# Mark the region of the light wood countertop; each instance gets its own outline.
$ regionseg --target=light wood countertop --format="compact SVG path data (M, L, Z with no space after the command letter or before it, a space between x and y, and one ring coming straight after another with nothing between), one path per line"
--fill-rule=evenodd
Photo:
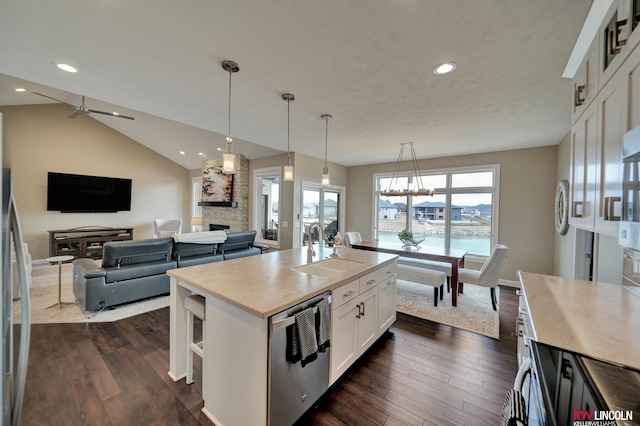
M264 254L188 267L166 271L168 275L191 286L206 295L212 295L259 317L265 318L297 304L325 291L334 289L366 274L372 269L394 262L398 256L389 254L345 248L337 248L340 258L354 260L363 263L346 272L329 277L309 275L292 269L307 263L307 247L303 248L275 251ZM328 258L333 250L315 245L314 263Z
M527 303L527 308L534 330L534 339L541 343L581 355L640 370L640 298L618 284L614 284L562 278L556 276L519 272L520 279Z

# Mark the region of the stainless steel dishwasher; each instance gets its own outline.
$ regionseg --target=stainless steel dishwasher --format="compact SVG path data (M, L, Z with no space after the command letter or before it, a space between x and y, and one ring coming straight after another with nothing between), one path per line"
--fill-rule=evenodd
M330 313L331 292L329 291L270 317L269 322L268 397L268 417L270 426L290 426L319 399L328 388L329 380L329 370L330 346L323 352L318 352L318 358L302 367L301 362L292 363L287 360L287 327L294 325L296 314L310 307L314 307L324 299L328 299Z

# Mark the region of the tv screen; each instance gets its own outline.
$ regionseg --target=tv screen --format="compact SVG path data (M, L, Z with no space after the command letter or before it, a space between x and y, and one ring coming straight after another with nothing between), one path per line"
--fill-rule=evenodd
M62 173L48 172L47 211L76 212L108 212L131 211L131 196L132 180L128 179L107 177L80 175Z

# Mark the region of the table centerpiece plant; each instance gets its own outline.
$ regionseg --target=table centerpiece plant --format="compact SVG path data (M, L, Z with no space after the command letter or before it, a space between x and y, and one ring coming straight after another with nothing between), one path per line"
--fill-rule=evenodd
M413 246L418 249L420 248L419 244L423 242L425 238L420 239L416 239L411 231L405 229L397 234L397 235L400 240L403 244L403 247Z

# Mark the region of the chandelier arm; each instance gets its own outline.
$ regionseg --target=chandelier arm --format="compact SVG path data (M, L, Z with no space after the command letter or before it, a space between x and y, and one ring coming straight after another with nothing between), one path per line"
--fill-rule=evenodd
M423 183L421 175L419 174L418 167L417 159L415 153L413 142L411 142L411 152L414 169L417 181L419 182L419 186L418 191L420 191L426 189Z
M396 186L398 183L399 176L400 170L400 165L402 160L404 148L404 144L401 144L401 148L396 163L392 177L391 184L392 187L395 181Z

